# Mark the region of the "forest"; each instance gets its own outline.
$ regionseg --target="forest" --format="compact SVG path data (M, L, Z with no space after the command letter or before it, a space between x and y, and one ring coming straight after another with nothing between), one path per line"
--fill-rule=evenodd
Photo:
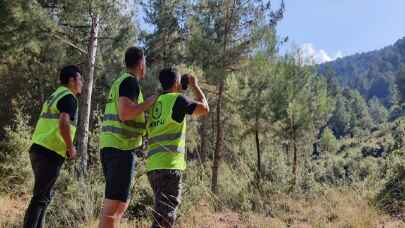
M160 92L157 74L164 67L175 66L182 73L190 73L198 79L211 107L208 117L189 119L186 144L187 168L184 174L184 189L177 223L179 227L351 227L356 228L381 227L405 227L405 38L398 37L396 44L375 51L348 56L322 64L307 64L299 49L281 54L280 49L289 39L277 34L277 27L288 7L288 1L251 0L149 0L14 0L0 2L0 89L2 97L0 101L0 211L0 227L21 227L23 214L28 204L33 185L33 179L28 150L32 143L31 137L43 103L58 85L58 75L62 66L73 63L81 68L84 81L83 91L80 96L79 119L76 143L79 156L75 161L66 161L56 185L55 195L47 215L48 227L97 227L104 193L104 179L100 162L99 141L100 127L108 93L112 83L125 68L123 62L125 50L132 46L141 46L145 52L147 68L146 79L141 82L146 97ZM131 201L121 227L148 227L154 196L145 173L144 160L139 156Z

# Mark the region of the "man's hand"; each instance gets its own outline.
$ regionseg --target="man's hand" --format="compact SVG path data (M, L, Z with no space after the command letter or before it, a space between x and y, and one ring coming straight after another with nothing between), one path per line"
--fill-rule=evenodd
M145 103L149 104L148 105L148 106L152 106L155 102L157 98L157 96L155 95L153 95L149 97L145 100Z
M67 157L71 160L72 160L76 158L77 154L76 148L73 146L71 146L67 148L67 153L66 151Z

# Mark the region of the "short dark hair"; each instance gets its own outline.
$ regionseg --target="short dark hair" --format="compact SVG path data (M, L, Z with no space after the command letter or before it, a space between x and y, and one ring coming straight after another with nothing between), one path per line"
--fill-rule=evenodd
M60 72L60 83L64 85L68 84L70 78L75 78L79 75L77 73L81 74L80 70L77 66L73 65L67 65L62 68Z
M163 89L163 90L167 90L171 88L175 83L179 75L176 68L172 67L170 68L166 68L161 70L159 74L159 80Z
M144 53L143 50L137 47L130 47L126 50L125 55L125 64L127 68L131 68L135 66L139 65L144 57Z

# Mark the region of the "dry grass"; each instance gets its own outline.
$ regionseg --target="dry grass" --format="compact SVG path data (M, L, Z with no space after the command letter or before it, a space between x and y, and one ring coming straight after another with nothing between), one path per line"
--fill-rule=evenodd
M200 202L187 213L189 214L179 217L176 228L224 228L247 227L255 227L259 228L274 227L278 227L276 220L274 222L269 219L262 216L254 215L242 215L232 211L214 212L212 208L208 204L204 202ZM120 228L134 228L132 227L141 228L145 228L150 227L150 223L143 221L127 221L123 220L121 224ZM83 226L83 227L96 228L97 226L97 221L94 221L89 224Z
M309 227L318 228L370 228L374 227L383 228L391 224L399 225L393 227L405 227L405 223L398 221L394 221L387 216L382 214L369 204L369 202L365 199L359 193L351 191L340 191L330 190L316 196L316 198L308 199L293 199L289 197L281 195L275 198L276 200L275 204L277 209L275 216L285 223L285 226L299 228Z
M0 196L0 228L20 227L19 226L19 225L22 221L23 215L29 199L25 197L24 197L17 199L12 198L9 196Z
M286 195L281 194L273 197L273 218L251 213L243 214L227 210L219 212L215 212L209 204L204 201L198 203L188 211L187 215L179 216L177 228L240 228L244 227L249 228L285 228L289 227L294 228L400 228L405 227L405 223L382 214L369 204L360 193L352 191L342 191L330 190L317 195L317 197L305 199L301 198L294 199ZM28 199L16 199L6 196L0 196L0 228L19 227ZM120 228L140 228L149 227L150 221L131 221L123 220ZM98 222L96 218L93 222L79 227L86 228L96 228Z
M367 200L357 193L352 191L341 191L331 190L319 195L315 198L303 199L294 199L285 195L279 195L274 197L274 217L271 218L251 213L246 214L242 214L227 210L220 212L215 212L206 202L200 202L185 215L181 216L178 220L177 228L240 228L244 227L249 228L326 228L401 228L405 227L405 223L382 214L370 205ZM124 222L121 227L148 227L147 223L142 223ZM97 227L95 225L87 227Z
M179 220L179 227L182 228L194 227L197 228L224 228L247 227L255 227L259 228L272 227L277 227L278 222L267 217L262 216L254 214L242 214L227 210L219 212L215 212L205 201L201 201L192 208L191 209L186 216L182 216Z

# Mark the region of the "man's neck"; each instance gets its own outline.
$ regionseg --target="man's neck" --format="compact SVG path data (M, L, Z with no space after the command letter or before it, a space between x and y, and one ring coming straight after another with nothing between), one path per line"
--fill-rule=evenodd
M180 92L176 89L174 88L170 88L172 89L164 90L163 93L176 93Z
M140 77L138 73L133 71L127 70L127 71L130 75L134 77L138 80L140 80Z
M70 90L76 97L77 93L74 89L69 86L65 85L67 86L63 85Z

